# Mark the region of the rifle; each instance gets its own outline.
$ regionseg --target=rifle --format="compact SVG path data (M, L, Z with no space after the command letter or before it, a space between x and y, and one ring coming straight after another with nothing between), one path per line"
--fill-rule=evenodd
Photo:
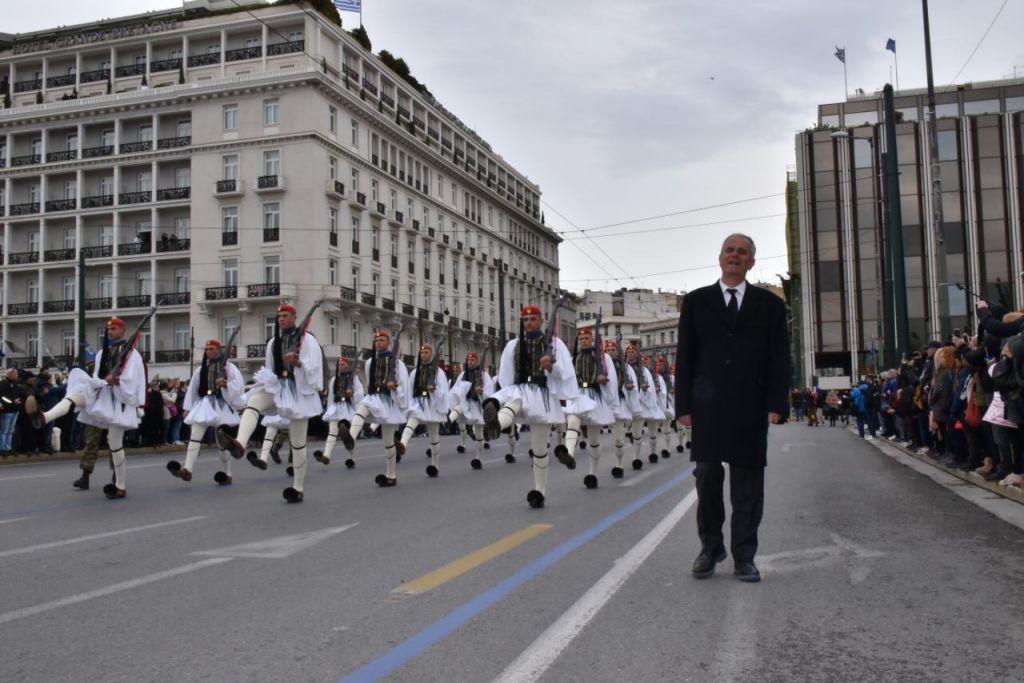
M560 296L555 302L553 309L548 319L543 339L548 352L549 357L554 361L555 357L553 342L557 325L557 315L561 306L562 299Z
M119 378L125 367L130 356L131 351L135 349L142 330L156 312L158 306L152 306L137 327L133 334L126 351L122 358L118 367L111 370L111 374L115 379Z
M600 362L601 373L607 377L607 368L604 359L604 355L601 335L602 309L599 308L599 311L595 320L594 331L594 342Z
M227 363L231 356L231 349L236 338L240 330L240 324L233 331L231 336L228 341L227 345L225 346L226 352L225 360L220 373L220 379L227 379Z
M298 326L301 331L296 337L294 343L294 348L289 351L298 354L301 350L301 346L306 332L311 322L311 319L314 313L321 304L322 300L316 300L311 307L304 318Z
M391 350L392 358L392 362L389 368L388 377L388 381L397 385L397 363L402 362L400 359L400 342L401 336L405 329L407 322L403 319L400 324L398 331L393 340Z

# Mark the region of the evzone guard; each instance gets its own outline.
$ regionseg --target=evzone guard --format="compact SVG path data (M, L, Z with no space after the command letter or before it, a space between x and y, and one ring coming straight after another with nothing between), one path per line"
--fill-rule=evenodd
M200 452L203 435L209 427L231 427L239 424L238 411L244 408L244 380L241 373L235 365L229 361L219 340L211 339L206 342L202 364L193 374L182 405L186 413L184 423L191 426L191 431L184 465L175 460L167 462L167 468L172 475L188 482L193 478L195 464ZM219 454L223 469L214 475L215 482L220 485L230 485L232 481L229 452L220 447Z
M321 415L322 407L319 395L323 387L322 351L315 337L306 331L317 304L312 307L301 324L296 325L296 309L291 304L282 304L278 309L274 336L267 343L264 366L256 372L254 385L246 395L246 405L241 415L237 438L233 438L222 428L217 431L218 443L238 460L245 455L244 446L256 428L262 414L275 414L288 420L289 440L292 456L293 484L283 490L283 496L288 503L300 503L304 497L303 489L307 463L306 440L309 418ZM266 469L266 464L253 451L248 458L250 462L261 469Z
M328 434L323 451L318 450L314 452L314 459L324 464L329 464L339 433L339 424L350 425L356 413L356 407L364 397L364 388L353 368L352 360L346 357L340 357L337 362L335 376L329 381L327 400L327 407L321 418L328 426ZM353 468L355 463L350 453L344 463L347 468Z
M667 380L661 373L665 371L663 365L659 368L656 360L648 355L643 355L641 360L644 368L648 370L651 376L653 392L656 399L650 410L646 423L646 435L650 445L649 461L653 463L658 462L660 456L665 456L669 452L664 448L659 454L658 445L658 440L663 428L666 430L665 443L667 447L668 441L667 431L669 427L665 419L668 396L667 389L668 385Z
M140 331L155 311L154 307L144 319L130 340L125 337L125 323L121 318L113 317L107 322L104 343L97 357L92 377L77 367L69 373L65 397L55 406L44 413L40 412L34 397L27 398L25 407L34 428L38 429L74 410L78 411L77 421L106 430L114 469L114 482L104 486L103 492L110 500L126 497L124 437L125 431L137 429L139 424L138 408L144 405L146 388L145 366L141 355L135 349Z
M390 350L391 334L383 329L374 335L374 354L364 362L367 380L366 395L358 404L350 425L339 424L339 438L350 453L355 445L354 436L360 433L368 417L381 426L386 455L386 472L375 477L375 482L383 488L397 485L396 468L397 457L404 454L405 448L401 441L394 433L405 420L405 411L408 406L408 392L409 380L408 371L399 354L400 329Z
M643 466L643 462L640 456L645 419L654 419L659 416L655 391L651 374L641 363L641 359L635 345L631 344L626 349L626 362L633 370L636 377L638 392L638 400L633 409L633 418L630 431L634 449L634 457L632 461L633 470L640 470ZM656 461L656 457L652 462Z
M611 471L613 478L622 478L624 474L624 457L625 435L627 431L632 428L634 411L639 412L639 390L634 369L626 362L619 341L610 339L606 344L607 355L612 359L612 366L616 372L617 396L616 404L613 410L615 419L611 425L612 438L615 449L616 464Z
M650 428L649 435L652 454L658 454L662 458L671 458L671 442L672 426L674 422L674 400L673 377L669 372L664 356L657 356L654 361L654 378L659 387L659 402L665 417ZM664 444L659 451L658 446L659 440Z
M575 457L575 449L580 437L582 424L591 427L588 432L590 463L589 473L584 477L584 485L589 489L598 488L597 472L600 456L600 437L603 427L612 425L615 421L615 408L618 402L617 389L617 378L611 358L595 346L594 333L588 326L577 330L577 343L573 358L574 372L577 380L578 397L566 400L566 429L565 444L555 447L556 458L562 449L571 457Z
M541 331L542 315L540 308L530 305L521 310L520 335L506 344L501 357L498 380L502 388L484 403L484 415L487 431L484 437L493 440L517 421L530 425L531 445L530 454L533 460L534 488L526 495L530 507L539 508L545 505L549 461L547 451L551 425L564 424L565 416L559 401L578 398L578 389L571 356L565 344L554 335L555 314L550 317L546 330ZM570 469L575 469L576 462L564 449L556 452L558 460Z
M472 426L472 434L476 447L476 453L470 463L473 469L478 470L482 468L481 456L483 451L484 437L483 401L494 394L494 382L489 373L481 366L479 356L476 352L471 351L467 354L463 371L457 376L450 393L452 407L447 418L450 422L463 424L464 433Z
M401 443L406 449L419 424L426 425L429 442L428 454L432 460L425 470L429 477L437 477L439 473L440 443L440 425L448 421L450 385L442 367L438 366L433 346L424 342L420 347L417 365L409 377L410 395L406 412L406 424L401 437Z

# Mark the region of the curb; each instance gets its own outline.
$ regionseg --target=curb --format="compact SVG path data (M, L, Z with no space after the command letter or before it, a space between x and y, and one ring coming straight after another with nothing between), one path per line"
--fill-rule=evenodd
M82 451L75 452L60 452L52 454L42 454L36 455L16 454L0 457L0 466L30 463L37 463L76 460L81 459ZM184 450L184 446L173 446L166 445L157 447L125 448L126 457L136 456L155 455L163 453L171 453ZM109 449L101 448L99 455L101 459L109 453Z
M1010 486L1001 486L996 482L985 481L981 476L972 471L967 472L947 467L932 459L900 444L895 441L890 441L884 438L875 437L872 441L866 442L873 445L877 442L898 450L902 453L951 476L1005 498L1024 505L1024 490ZM847 429L859 439L859 434L856 429Z

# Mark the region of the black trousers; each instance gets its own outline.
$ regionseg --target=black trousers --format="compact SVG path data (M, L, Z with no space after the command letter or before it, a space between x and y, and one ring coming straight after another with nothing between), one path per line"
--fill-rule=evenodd
M730 498L732 505L730 544L734 561L753 561L758 545L757 533L763 514L764 492L764 468L729 465ZM695 469L696 487L698 496L697 519L699 535L703 550L711 554L724 547L723 527L725 520L725 508L723 495L725 472L722 464L698 462Z

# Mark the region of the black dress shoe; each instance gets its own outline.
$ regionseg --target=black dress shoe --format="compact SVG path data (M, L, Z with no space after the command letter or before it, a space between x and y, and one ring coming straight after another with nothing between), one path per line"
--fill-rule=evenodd
M695 560L691 570L694 577L698 579L703 579L710 578L715 573L715 565L725 560L727 556L725 549L721 548L712 555L705 551L702 551Z
M737 579L744 582L759 582L761 578L759 571L752 561L737 561L735 564L734 574Z

